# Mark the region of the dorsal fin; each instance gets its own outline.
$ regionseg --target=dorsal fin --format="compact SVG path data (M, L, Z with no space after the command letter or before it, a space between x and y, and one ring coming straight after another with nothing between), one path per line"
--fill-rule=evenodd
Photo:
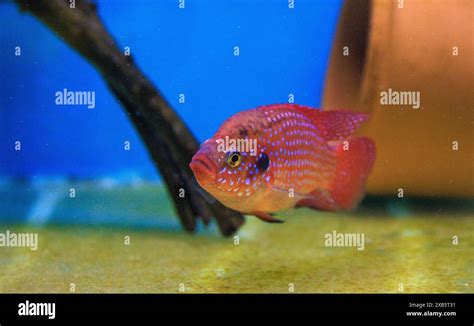
M306 116L314 122L321 130L327 140L343 140L354 133L359 128L361 124L369 118L369 115L365 113L341 110L325 111L304 106L296 105L291 105L292 109L298 111Z

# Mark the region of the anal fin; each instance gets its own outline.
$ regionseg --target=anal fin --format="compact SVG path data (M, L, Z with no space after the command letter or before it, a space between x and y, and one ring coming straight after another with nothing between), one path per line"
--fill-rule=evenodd
M325 190L321 189L317 189L310 193L308 197L300 200L296 205L295 208L304 207L308 207L319 210L324 211L335 211L340 210L340 208L335 201L329 192Z

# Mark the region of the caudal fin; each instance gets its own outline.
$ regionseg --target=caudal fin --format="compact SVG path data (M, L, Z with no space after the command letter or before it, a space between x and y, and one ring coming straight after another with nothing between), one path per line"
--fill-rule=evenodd
M337 205L342 209L348 210L354 208L362 198L364 194L366 181L373 167L376 155L376 149L375 144L370 138L364 137L357 137L341 143L338 146L335 150L337 159L336 162L336 175L330 191L333 198Z

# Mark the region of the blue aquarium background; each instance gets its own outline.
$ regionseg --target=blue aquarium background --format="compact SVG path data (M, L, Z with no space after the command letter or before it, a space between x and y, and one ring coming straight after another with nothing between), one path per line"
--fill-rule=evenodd
M166 188L160 185L161 178L132 123L95 68L31 14L21 12L13 2L0 3L0 17L3 27L0 31L0 140L0 221L7 223L23 223L37 225L94 225L182 230ZM151 80L187 124L200 142L212 136L222 122L234 113L261 105L287 102L293 98L296 103L319 106L325 75L342 0L321 1L299 0L291 10L287 0L185 1L185 9L180 9L178 0L149 1L97 0L99 15L124 52L128 50L138 65ZM95 92L95 107L55 105L56 93L65 90ZM214 224L209 232L218 233ZM125 142L129 142L130 149L125 151Z
M128 47L135 60L200 140L210 137L224 120L236 112L261 105L286 102L293 96L296 103L314 106L319 105L330 50L341 5L341 0L322 1L298 0L290 11L288 0L185 1L186 10L179 9L177 0L153 1L109 1L98 1L99 13L111 33L122 48ZM2 25L0 32L0 125L0 175L7 178L111 178L125 181L137 178L150 180L159 178L138 136L123 110L95 69L34 17L20 12L13 3L1 3L0 18ZM55 106L55 93L64 89L75 91L94 91L96 95L94 110L83 106ZM130 141L130 151L124 151L124 141ZM15 151L16 141L21 141L21 151ZM21 56L15 56L15 47L21 47Z

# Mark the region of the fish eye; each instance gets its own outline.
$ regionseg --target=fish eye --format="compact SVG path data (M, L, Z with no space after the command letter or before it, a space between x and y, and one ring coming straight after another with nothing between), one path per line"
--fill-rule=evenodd
M257 161L257 165L258 169L262 171L266 171L269 167L269 158L267 154L263 153L262 153Z
M242 159L240 153L236 152L234 152L229 155L228 154L227 161L228 165L232 167L236 167L241 163Z

